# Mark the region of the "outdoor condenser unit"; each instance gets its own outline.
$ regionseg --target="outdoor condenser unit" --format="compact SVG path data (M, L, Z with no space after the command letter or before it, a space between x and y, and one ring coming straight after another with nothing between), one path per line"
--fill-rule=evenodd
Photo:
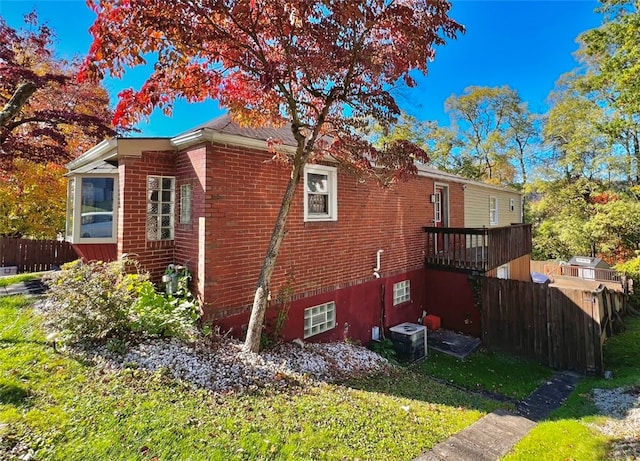
M390 336L393 343L398 361L413 362L421 359L427 356L427 329L423 325L406 322L390 328Z

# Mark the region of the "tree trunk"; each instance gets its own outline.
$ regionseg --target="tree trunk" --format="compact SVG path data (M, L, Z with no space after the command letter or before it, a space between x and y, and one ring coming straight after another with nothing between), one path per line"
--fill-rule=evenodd
M10 99L0 111L0 126L4 126L6 125L15 118L27 101L37 89L35 84L31 82L26 82L19 85Z
M284 194L278 216L272 234L271 238L259 276L249 323L243 350L256 353L259 352L262 329L269 296L269 292L270 280L274 270L276 261L285 233L285 227L291 204L296 190L301 178L303 166L306 162L306 157L303 159L296 159L291 176Z

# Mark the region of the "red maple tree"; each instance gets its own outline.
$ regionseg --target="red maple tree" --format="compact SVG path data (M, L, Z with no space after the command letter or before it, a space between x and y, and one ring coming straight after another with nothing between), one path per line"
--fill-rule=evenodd
M125 127L160 108L169 115L176 97L196 101L215 99L229 109L236 122L253 126L290 124L297 146L295 153L280 153L280 158L290 164L290 177L259 277L244 349L257 352L268 297L270 280L285 231L285 224L294 193L301 179L304 165L330 157L361 174L372 174L387 185L415 171L414 160L426 160L426 153L408 142L394 142L376 149L365 132L372 120L385 128L394 122L400 111L391 92L400 80L410 87L416 85L410 71L427 72L427 64L435 55L434 46L445 44L445 38L454 38L464 28L448 16L450 5L446 0L217 0L205 2L182 0L89 0L98 17L90 30L94 38L85 67L85 75L101 77L107 72L120 77L128 68L155 61L152 71L139 91L128 89L120 94L114 121Z
M109 99L106 91L101 85L90 82L79 83L75 80L80 63L70 63L55 57L52 46L53 32L45 25L39 25L36 13L25 16L26 29L17 30L10 27L0 17L0 169L10 169L14 159L25 158L35 162L47 162L64 163L106 137L114 134L111 124L112 114L109 108Z

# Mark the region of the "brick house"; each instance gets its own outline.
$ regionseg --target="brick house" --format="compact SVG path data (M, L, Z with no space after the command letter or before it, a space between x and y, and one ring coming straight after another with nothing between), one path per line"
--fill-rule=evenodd
M385 328L407 321L416 322L424 311L441 316L444 327L479 335L480 319L468 273L477 273L528 279L530 227L511 225L522 221L519 192L474 182L421 164L418 176L385 190L370 179L357 179L328 163L307 166L288 218L287 231L272 280L272 299L268 317L273 315L281 289L288 288L290 308L284 334L286 339L301 338L320 341L352 339L368 343L376 326ZM169 263L185 264L194 274L193 287L203 305L205 322L211 321L241 337L246 326L258 275L289 173L288 169L274 162L266 144L269 138L281 138L285 150L294 143L288 129L241 129L226 115L174 138L119 138L103 141L69 164L67 238L84 260L113 260L126 254L137 259L158 280ZM498 257L491 252L493 247L500 249ZM518 269L527 264L526 274Z

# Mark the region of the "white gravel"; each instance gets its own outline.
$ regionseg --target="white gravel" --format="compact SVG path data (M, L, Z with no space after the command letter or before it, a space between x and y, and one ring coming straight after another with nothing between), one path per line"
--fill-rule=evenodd
M610 390L604 389L593 389L592 394L595 404L601 414L607 417L605 421L595 427L604 434L616 439L612 445L609 455L613 460L640 461L640 386L630 389L618 388Z
M174 378L182 380L200 388L206 388L220 393L240 392L259 387L285 387L288 382L317 381L330 382L380 371L389 366L388 360L363 347L345 343L306 343L302 346L290 343L283 344L274 349L258 354L242 352L242 343L229 338L217 338L209 343L186 344L176 339L150 339L134 345L129 345L125 354L112 353L104 346L86 346L74 350L106 369L118 370L126 367L143 369L151 371L162 370Z

